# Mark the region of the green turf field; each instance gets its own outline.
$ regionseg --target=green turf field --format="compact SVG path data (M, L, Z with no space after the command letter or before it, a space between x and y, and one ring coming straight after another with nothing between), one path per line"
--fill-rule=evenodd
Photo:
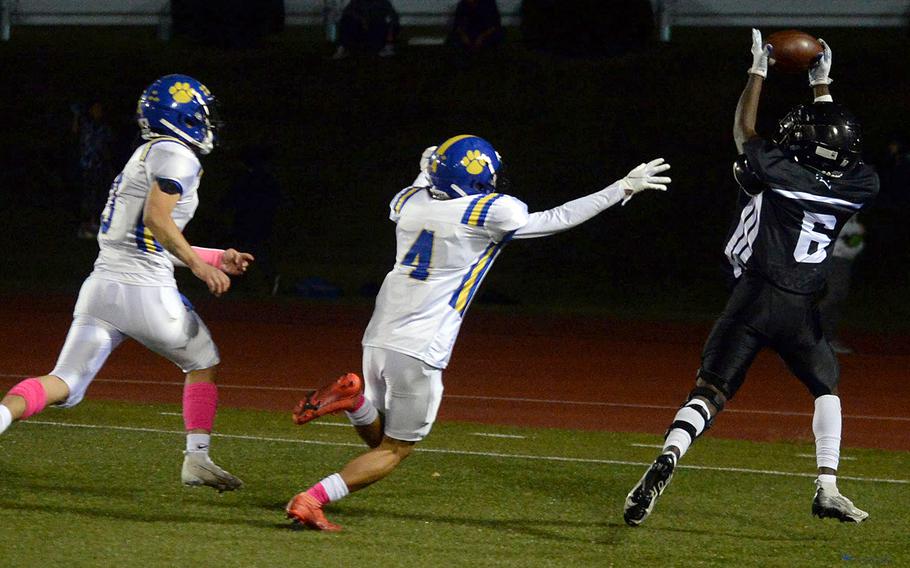
M813 486L811 445L783 443L763 444L705 438L692 450L649 522L637 530L626 527L621 520L621 502L655 452L656 436L511 428L440 422L421 450L389 479L328 509L329 517L347 528L340 535L291 530L282 510L290 496L331 472L360 450L352 430L338 421L293 428L286 413L223 409L217 422L222 436L213 440L214 457L248 483L240 492L220 495L206 488L184 489L178 481L183 437L178 407L88 401L75 410L46 412L30 423L16 425L0 439L0 566L631 566L755 565L772 566L908 565L906 538L910 528L906 510L908 453L845 449L842 473L865 480L841 480L841 488L872 516L860 527L813 519L809 514Z

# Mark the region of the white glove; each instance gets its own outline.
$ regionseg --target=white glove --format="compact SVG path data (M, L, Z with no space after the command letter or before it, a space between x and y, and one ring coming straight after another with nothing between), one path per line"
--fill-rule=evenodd
M421 172L427 172L430 164L430 159L433 154L437 148L437 146L432 146L425 149L420 159L419 166Z
M761 32L758 29L752 28L752 44L751 51L753 59L752 66L748 69L748 73L757 75L763 77L767 77L768 63L768 59L772 49L771 44L763 44Z
M810 86L825 85L829 84L833 81L828 77L832 63L832 52L830 47L823 39L819 39L819 43L823 46L824 50L821 56L817 61L815 65L809 69L808 73Z
M626 177L620 180L619 185L625 192L625 197L622 202L622 206L631 199L635 194L647 189L653 189L663 191L667 189L666 185L672 181L669 177L660 177L656 175L670 169L670 165L664 162L664 158L659 158L646 163L642 163L629 172Z

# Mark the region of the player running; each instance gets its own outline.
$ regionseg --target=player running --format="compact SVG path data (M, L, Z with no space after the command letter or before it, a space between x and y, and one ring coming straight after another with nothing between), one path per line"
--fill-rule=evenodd
M52 404L65 408L77 405L111 352L128 336L178 365L187 374L183 395L183 415L188 437L181 477L184 485L208 485L221 491L239 489L243 482L211 461L208 452L217 403L217 388L214 382L219 353L204 323L177 289L173 273L175 265L186 266L218 297L229 290L231 276L244 273L253 256L232 249L222 250L191 247L181 232L196 212L202 167L196 154L209 154L216 139L212 116L214 99L205 85L186 75L169 75L156 80L139 98L137 118L145 143L137 149L113 183L101 219L98 241L100 250L91 275L84 282L75 307L73 321L55 368L48 375L27 379L14 386L0 402L0 434L14 421L26 419Z
M780 121L776 135L770 143L756 134L755 127L759 98L768 67L769 47L763 47L760 31L753 29L753 63L735 112L734 135L739 156L734 165L735 176L742 189L742 209L725 249L735 280L730 299L706 342L695 388L668 428L662 452L627 496L623 519L631 526L638 526L650 515L656 500L669 484L677 463L697 437L705 431L743 383L747 371L759 351L766 346L775 350L816 400L813 420L818 472L812 514L857 523L869 517L838 491L836 482L841 436L841 407L838 395L839 369L837 359L822 332L816 300L825 285L832 246L845 223L878 193L879 183L876 173L861 161L861 134L859 122L841 105L834 103L828 88L832 54L826 43L820 61L808 71L815 102L795 107Z
M525 202L498 192L501 158L488 142L476 136L460 135L426 150L421 160L421 172L414 184L398 193L390 203L390 219L396 223L397 250L396 263L383 282L372 318L363 337L363 368L366 390L360 395L362 382L356 374L348 374L302 401L295 411L296 421L301 424L327 413L343 409L370 450L348 463L339 473L334 473L292 499L287 508L288 517L314 530L337 531L342 528L324 518L323 506L388 476L412 451L414 446L431 431L443 394L442 371L446 367L466 311L501 250L512 240L549 236L571 228L646 189L665 190L670 179L659 175L671 167L660 158L637 166L627 176L600 191L547 211L529 214Z

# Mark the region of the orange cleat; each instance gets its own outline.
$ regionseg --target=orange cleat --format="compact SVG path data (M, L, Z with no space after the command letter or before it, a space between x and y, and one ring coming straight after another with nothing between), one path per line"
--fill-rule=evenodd
M295 496L288 504L286 508L287 517L292 520L297 524L302 525L310 529L329 532L338 532L342 530L342 527L327 520L321 506L317 500L306 492L302 492Z
M299 401L293 411L293 419L296 424L301 425L326 414L353 410L358 401L364 387L362 378L354 373L348 373L308 394L306 398Z

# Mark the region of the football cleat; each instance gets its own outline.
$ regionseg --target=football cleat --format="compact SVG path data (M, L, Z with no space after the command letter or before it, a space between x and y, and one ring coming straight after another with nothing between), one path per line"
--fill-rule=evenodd
M624 519L627 524L634 527L639 525L651 514L657 499L663 492L672 479L676 463L676 456L671 452L666 452L657 457L654 462L627 496L624 508Z
M840 494L835 487L833 490L824 488L820 482L816 480L817 489L812 506L812 514L820 518L833 518L837 519L841 522L861 523L870 515L868 513L859 509L846 497Z
M220 492L231 491L241 488L244 484L241 480L220 467L212 461L205 452L185 452L185 458L183 463L181 476L183 484L187 486L207 486L215 488Z
M322 505L313 497L306 492L302 492L295 496L288 504L286 508L286 514L288 518L293 520L295 524L301 525L313 530L332 532L342 531L342 527L327 520L322 509Z
M301 425L326 414L353 410L359 401L364 387L363 380L356 373L348 373L335 380L322 386L318 390L310 392L307 397L299 401L293 411L293 419L296 424Z

